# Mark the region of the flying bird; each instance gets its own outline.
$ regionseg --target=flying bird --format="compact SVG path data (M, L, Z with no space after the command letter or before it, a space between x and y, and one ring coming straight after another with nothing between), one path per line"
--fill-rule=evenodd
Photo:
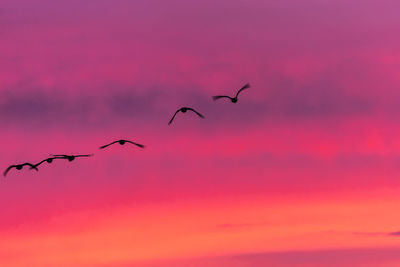
M204 118L204 116L192 108L187 107L183 107L179 109L178 109L173 116L169 122L168 125L170 125L174 119L178 112L186 113L189 110L197 114L199 117Z
M233 102L231 103L236 103L238 100L238 96L240 92L250 87L250 84L248 83L246 84L241 88L239 90L233 98L229 96L222 95L214 96L212 97L214 101L221 98L228 98Z
M113 144L118 143L121 145L124 145L126 143L130 143L137 146L141 148L144 148L145 146L141 144L137 143L127 140L120 139L122 140L118 140L110 143L106 145L100 147L99 149L103 149Z
M61 158L66 159L71 162L72 161L76 158L79 157L90 157L94 155L92 154L88 154L84 155L50 155L55 157L57 158Z
M29 169L35 169L37 172L38 170L36 166L30 163L22 163L24 164L11 165L4 171L3 176L6 177L7 173L13 168L17 168L15 169L20 170L25 166L27 166L25 165L32 167Z
M64 157L58 156L54 156L56 157L51 157L43 160L36 164L31 167L31 169L36 168L40 165L45 162L50 163L52 163L54 159L64 159Z

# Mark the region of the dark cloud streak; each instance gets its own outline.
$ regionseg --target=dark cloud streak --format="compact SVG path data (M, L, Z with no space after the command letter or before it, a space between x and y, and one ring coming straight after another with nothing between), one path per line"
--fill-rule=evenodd
M352 234L358 235L362 235L375 236L379 235L377 236L400 236L400 231L395 231L397 232L355 232Z
M353 97L327 90L322 93L316 89L312 90L290 93L290 89L280 96L262 99L255 101L245 95L238 104L226 103L212 103L210 96L203 93L189 93L185 98L176 93L167 94L161 91L152 91L141 93L125 90L117 90L102 96L91 97L87 96L66 97L51 93L26 92L22 94L11 94L3 96L3 100L0 104L0 122L7 123L44 122L48 124L68 124L68 122L90 122L93 116L106 117L111 120L124 121L134 118L146 120L153 119L157 120L163 112L170 113L180 105L192 105L205 113L208 121L222 122L226 118L234 123L259 122L272 117L279 117L283 119L297 119L318 118L329 119L335 117L343 117L351 115L368 115L372 113L373 107L372 103Z

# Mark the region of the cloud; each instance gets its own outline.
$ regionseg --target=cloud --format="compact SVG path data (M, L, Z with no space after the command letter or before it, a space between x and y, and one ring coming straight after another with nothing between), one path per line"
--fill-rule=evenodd
M310 81L301 84L295 79L287 77L288 78L280 77L281 81L275 81L275 86L271 89L269 101L271 105L276 107L278 113L283 113L285 117L304 118L324 118L341 117L355 115L369 115L375 110L376 104L373 99L350 92L340 83L341 75L332 70L321 73L315 73Z
M381 235L386 236L400 236L400 231L395 231L397 232L355 232L352 234L359 235L367 235L374 236L378 235L383 236Z
M76 98L67 96L62 93L56 92L43 92L39 90L29 90L19 93L7 91L2 93L2 100L0 103L0 123L9 125L12 124L17 125L21 124L25 126L29 125L49 127L56 125L64 124L69 126L71 122L78 125L83 122L87 122L93 110L94 104L95 104L93 99L85 97L80 97Z
M141 91L143 90L138 91L133 88L128 88L126 89L121 89L110 92L105 93L103 97L105 104L106 108L111 113L108 115L118 118L145 118L146 120L150 117L154 117L156 112L159 110L165 100L168 99L166 92L161 90L157 88L150 88L149 90Z
M209 257L181 260L167 260L156 262L139 264L134 266L143 267L162 267L166 266L173 267L193 266L200 267L223 267L227 266L231 267L254 266L266 266L285 267L289 266L300 267L316 266L333 267L340 266L347 267L360 266L369 267L382 266L389 261L393 267L395 263L400 264L400 249L394 248L351 248L349 249L341 249L301 251L274 252L239 254L216 257ZM121 263L120 265L108 264L101 266L104 267L113 266L124 267L131 266L131 263Z
M205 91L201 87L193 89L183 86L177 89L170 85L155 87L151 85L145 85L141 88L127 84L122 84L115 87L109 86L101 90L85 89L79 92L65 88L44 91L27 86L11 91L0 92L0 124L8 124L33 123L46 127L55 125L59 126L79 123L87 128L97 121L101 121L104 125L110 123L125 123L134 119L143 123L156 122L168 119L175 109L184 105L193 106L206 115L208 129L222 125L244 125L265 123L272 120L283 122L295 120L321 120L326 121L340 119L352 119L356 116L367 116L374 115L379 105L371 96L362 96L350 93L333 79L323 79L317 77L308 83L299 85L294 78L282 77L269 86L264 82L258 83L254 82L249 90L241 95L240 101L236 105L223 100L213 102L210 95L222 93L233 94L235 89ZM69 95L65 95L66 90Z
M400 236L400 231L396 231L398 232L394 232L388 233L388 235L393 236Z

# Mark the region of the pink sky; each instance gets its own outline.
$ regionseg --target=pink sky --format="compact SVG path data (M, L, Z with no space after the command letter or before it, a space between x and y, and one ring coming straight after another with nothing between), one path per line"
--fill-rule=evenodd
M95 157L72 162L58 161L42 167L38 173L27 170L12 171L0 182L0 266L144 266L223 266L400 266L400 216L398 212L400 200L400 107L399 1L292 0L276 1L246 0L190 1L176 0L53 1L3 0L0 10L0 112L1 141L0 165L5 169L8 165L27 161L37 162L53 153L95 153ZM242 93L237 104L210 99L213 94L232 94L247 81L253 86ZM174 111L180 106L192 106L205 115L204 121L188 114L179 116L171 126L166 125ZM147 145L146 149L117 145L103 151L98 150L99 146L122 137Z

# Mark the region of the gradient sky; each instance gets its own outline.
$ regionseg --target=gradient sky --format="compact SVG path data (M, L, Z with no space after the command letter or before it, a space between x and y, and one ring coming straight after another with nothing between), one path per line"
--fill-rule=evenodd
M0 183L0 266L166 267L329 266L400 266L400 37L400 2L396 0L211 0L197 1L175 0L59 0L2 0L0 7L0 166L5 169L9 164L39 161L52 153L96 153L93 158L78 159L74 162L58 161L42 167L38 173L27 170L11 171ZM222 100L213 103L211 96L215 94L232 94L247 81L252 85L235 104ZM205 121L188 114L179 116L171 127L167 123L174 111L180 106L192 106L204 114ZM147 145L146 149L118 145L99 151L99 146L122 137Z

